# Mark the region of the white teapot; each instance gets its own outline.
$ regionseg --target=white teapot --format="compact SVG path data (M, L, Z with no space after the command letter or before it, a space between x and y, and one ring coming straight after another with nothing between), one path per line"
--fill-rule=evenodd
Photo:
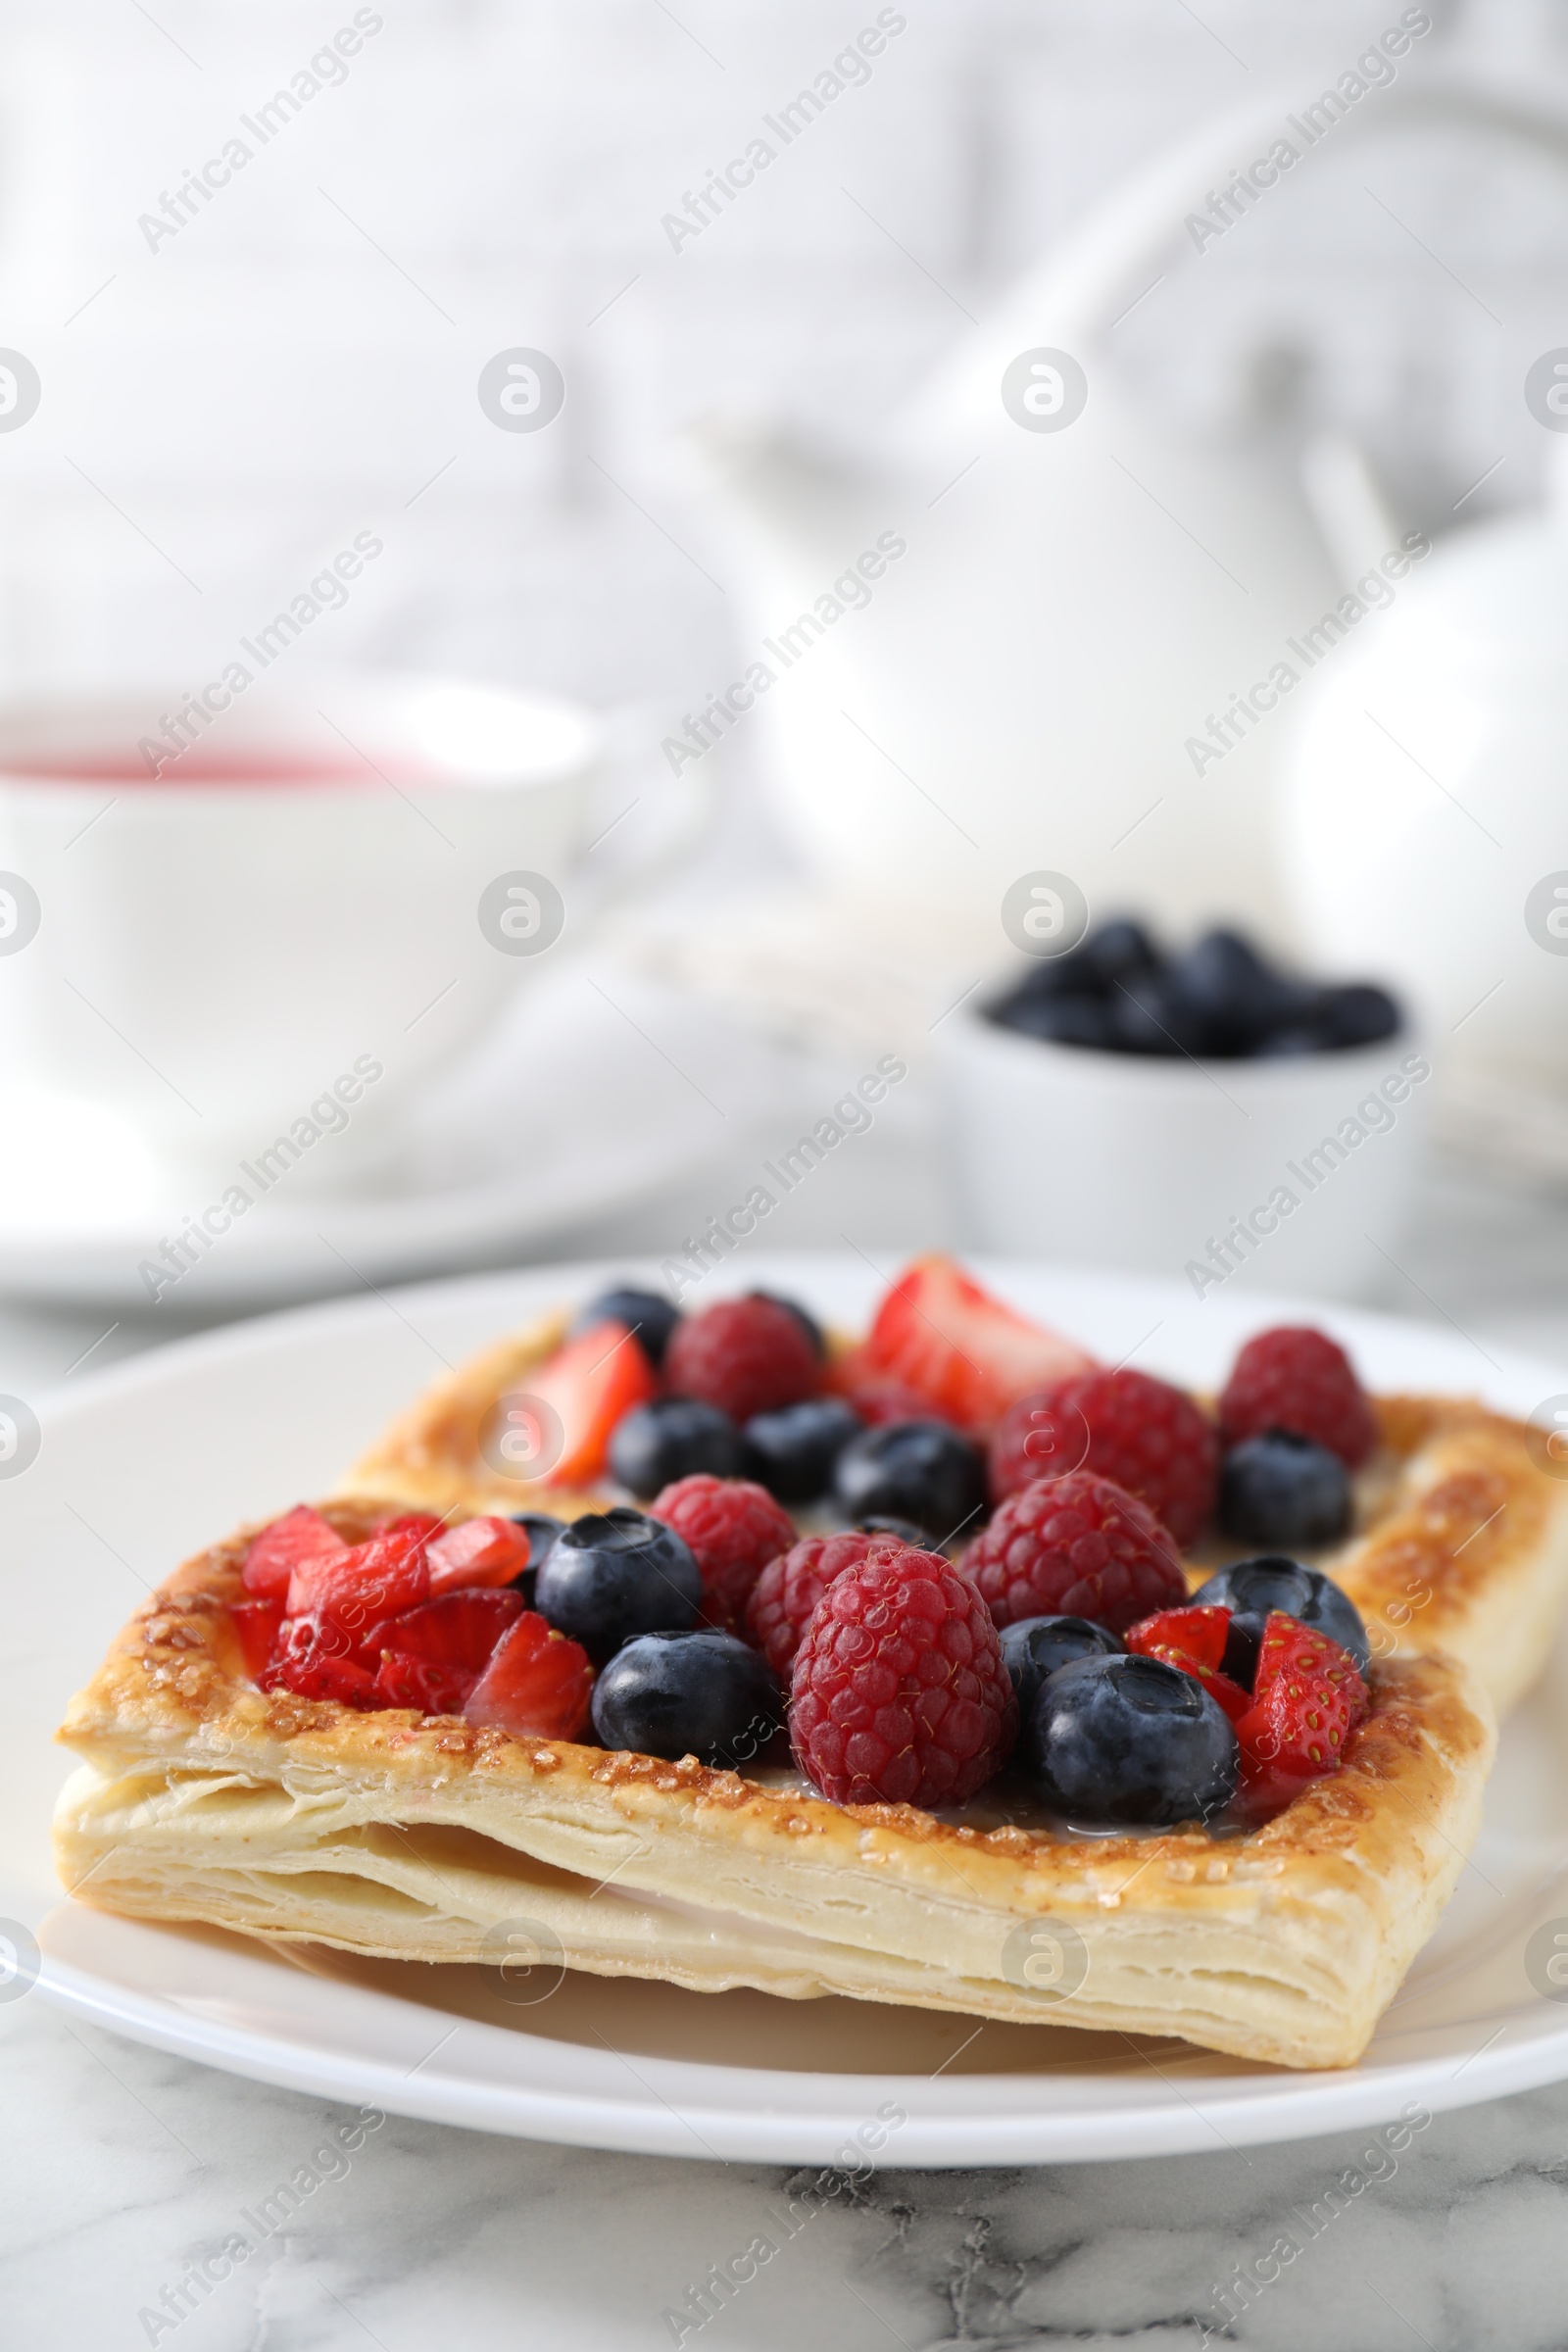
M1426 1019L1435 1045L1460 1061L1511 1069L1521 1079L1568 1080L1568 444L1547 513L1493 519L1443 537L1389 610L1358 624L1354 642L1335 646L1294 716L1281 806L1283 866L1300 929L1329 964L1374 966L1403 986Z
M1234 168L1277 141L1295 97L1273 97L1214 123L1142 172L973 330L900 417L873 466L824 462L752 417L710 417L693 436L731 537L743 673L669 760L700 757L734 723L764 731L780 816L818 878L832 889L995 950L1002 893L1027 869L1065 870L1098 907L1143 904L1177 921L1226 910L1266 922L1279 913L1270 802L1283 728L1260 729L1216 762L1190 749L1342 590L1377 553L1374 503L1348 451L1318 450L1311 490L1271 435L1185 438L1134 397L1097 354L1104 328L1149 290ZM1524 102L1418 75L1411 60L1398 79L1369 96L1333 130L1340 144L1401 115L1470 120L1562 144L1563 127Z

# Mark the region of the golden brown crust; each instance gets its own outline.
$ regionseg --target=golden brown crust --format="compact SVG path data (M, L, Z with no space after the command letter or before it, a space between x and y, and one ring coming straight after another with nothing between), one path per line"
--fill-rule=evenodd
M1505 1705L1531 1678L1568 1585L1568 1494L1534 1466L1521 1425L1470 1401L1397 1396L1378 1400L1381 1453L1360 1483L1363 1533L1324 1563L1362 1608L1373 1642L1372 1710L1339 1770L1254 1833L1217 1839L1200 1831L1084 1840L1040 1826L948 1821L906 1806L837 1807L796 1788L557 1741L535 1741L394 1709L371 1714L257 1690L245 1677L230 1616L249 1530L188 1561L119 1638L100 1672L73 1703L60 1737L86 1760L62 1796L56 1835L63 1876L84 1900L148 1916L208 1920L270 1937L426 1960L496 1959L495 1938L520 1916L573 1967L712 1989L748 1984L793 1998L831 1992L1035 2022L1172 2034L1239 2055L1300 2067L1352 2063L1446 1899L1473 1837L1494 1740L1488 1691ZM410 1506L452 1514L540 1507L569 1518L609 1497L497 1477L480 1446L487 1416L558 1345L567 1318L556 1313L459 1368L398 1420L323 1509L350 1541ZM1018 1939L1044 1930L1088 1972L1066 1993L1018 1967Z
M1397 1396L1375 1400L1389 1471L1366 1531L1322 1562L1359 1607L1380 1655L1448 1651L1463 1658L1485 1686L1500 1718L1543 1668L1568 1590L1568 1486L1543 1473L1529 1452L1528 1426L1472 1400Z
M350 1494L398 1500L405 1506L443 1513L456 1506L471 1512L542 1510L568 1519L604 1505L600 1495L554 1485L547 1479L528 1481L499 1475L485 1459L481 1444L488 1420L503 1396L525 1386L528 1376L561 1345L570 1318L563 1308L540 1317L526 1329L484 1349L439 1381L395 1421L355 1467L344 1487Z

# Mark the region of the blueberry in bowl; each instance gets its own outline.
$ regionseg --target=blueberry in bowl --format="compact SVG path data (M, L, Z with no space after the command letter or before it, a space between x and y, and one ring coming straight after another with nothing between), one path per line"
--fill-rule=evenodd
M1236 1792L1240 1764L1237 1739L1224 1709L1197 1679L1156 1658L1126 1655L1084 1658L1062 1666L1041 1682L1021 1740L1020 1760L1044 1801L1069 1821L1087 1826L1164 1827L1211 1820L1229 1805Z
M699 1472L729 1479L746 1474L748 1450L739 1426L718 1407L691 1397L658 1397L625 1413L612 1430L609 1449L609 1465L615 1482L642 1500L652 1499L666 1486Z
M918 1418L868 1428L840 1453L834 1475L833 1497L848 1519L858 1525L874 1514L910 1521L942 1544L984 1512L987 1493L985 1458L981 1448L943 1420Z
M1214 927L1175 954L1168 953L1134 919L1119 916L1095 928L1071 952L1030 967L1003 996L983 1007L983 1016L997 1026L1054 1044L1136 1055L1212 1059L1276 1058L1363 1048L1394 1037L1402 1027L1401 1009L1388 991L1370 982L1322 984L1300 978L1272 963L1245 934L1226 926Z
M691 1753L709 1767L744 1771L782 1728L786 1713L778 1680L758 1651L732 1635L706 1629L693 1632L656 1631L637 1636L625 1643L599 1675L592 1697L592 1726L604 1746L675 1760Z
M842 1398L821 1396L753 1416L744 1426L749 1474L785 1504L814 1501L829 1490L840 1454L864 1427L859 1415Z
M1020 1722L1026 1724L1036 1695L1043 1682L1061 1667L1085 1658L1122 1654L1123 1644L1108 1629L1080 1617L1068 1615L1043 1615L1014 1621L1000 1631L1002 1656L1018 1699Z
M619 1505L604 1513L589 1513L573 1521L557 1542L537 1575L534 1606L552 1627L580 1643L596 1664L603 1664L633 1638L658 1632L686 1632L696 1625L703 1598L702 1575L691 1549L673 1530L640 1512Z
M1340 1456L1307 1437L1283 1429L1272 1429L1246 1439L1227 1452L1221 1464L1218 1505L1219 1522L1225 1533L1242 1541L1280 1548L1314 1547L1338 1542L1350 1531L1353 1498L1348 1472Z
M1192 1606L1223 1606L1237 1615L1264 1617L1276 1609L1322 1633L1348 1652L1360 1673L1366 1673L1372 1654L1361 1616L1347 1594L1326 1575L1283 1554L1266 1554L1229 1564L1212 1576L1192 1596Z

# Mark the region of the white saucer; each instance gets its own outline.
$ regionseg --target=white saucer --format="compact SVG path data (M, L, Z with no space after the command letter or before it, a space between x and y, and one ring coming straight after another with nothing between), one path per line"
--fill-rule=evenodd
M698 1167L767 1107L789 1118L790 1075L717 1009L616 967L577 962L540 981L473 1055L423 1097L371 1173L340 1191L324 1187L333 1152L356 1138L323 1137L318 1168L290 1169L172 1283L138 1269L159 1264L164 1243L238 1177L239 1167L172 1177L133 1151L107 1152L81 1113L43 1114L0 1098L6 1151L0 1168L0 1291L144 1311L154 1304L199 1313L352 1289L358 1277L377 1281L481 1262L484 1256L632 1203Z
M323 1951L289 1957L220 1934L120 1921L60 1900L50 1862L47 1817L69 1765L49 1734L142 1592L186 1553L237 1522L321 1491L430 1375L551 1300L586 1297L608 1269L568 1265L319 1305L184 1343L84 1381L42 1410L43 1447L26 1475L0 1483L0 1535L15 1569L6 1586L7 1704L0 1716L0 1912L38 1935L44 1954L38 1993L135 2039L313 2094L513 2134L633 2150L781 2162L827 2162L863 2122L899 2110L878 2161L903 2168L1125 2157L1296 2137L1392 2120L1410 2102L1435 2113L1568 2077L1568 2008L1537 1992L1524 1966L1526 1941L1546 1921L1568 1926L1568 1651L1506 1727L1481 1839L1446 1914L1357 2067L1301 2076L1168 2042L1003 2025L835 2000L798 2003L571 1976L534 2006L507 2006L490 1972L352 1961ZM1151 1281L982 1265L998 1288L1104 1354L1215 1387L1241 1336L1301 1310L1266 1298L1200 1302ZM1390 1317L1311 1310L1350 1345L1373 1387L1479 1393L1520 1414L1568 1389L1564 1370ZM861 1259L757 1255L736 1268L735 1283L785 1290L851 1328L862 1318L878 1279Z

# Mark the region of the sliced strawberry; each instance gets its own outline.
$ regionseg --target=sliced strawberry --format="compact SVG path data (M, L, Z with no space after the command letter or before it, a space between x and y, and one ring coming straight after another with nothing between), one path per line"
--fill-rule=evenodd
M658 1394L658 1376L625 1325L613 1321L597 1324L564 1344L530 1380L529 1395L556 1414L563 1432L562 1451L547 1473L550 1483L568 1486L593 1480L605 1471L610 1436L622 1416Z
M462 1711L470 1724L499 1729L520 1736L575 1740L587 1723L594 1674L586 1651L574 1642L551 1629L543 1617L534 1612L523 1612L504 1637Z
M927 1409L968 1431L989 1431L1012 1402L1037 1387L1094 1369L1094 1360L1072 1342L1028 1320L986 1292L946 1255L934 1254L914 1261L884 1297L860 1355L864 1377L894 1380L921 1396Z
M337 1701L365 1711L378 1706L372 1675L348 1653L348 1636L330 1621L303 1615L283 1622L272 1657L257 1677L259 1687L266 1691L285 1689L305 1698Z
M430 1585L425 1546L429 1530L438 1524L422 1515L412 1515L381 1528L365 1543L338 1554L311 1559L295 1569L288 1588L287 1617L316 1616L329 1619L359 1642L378 1621L418 1604L428 1596Z
M253 1680L258 1680L270 1658L279 1627L283 1620L284 1606L282 1598L255 1597L231 1604L231 1613L248 1672Z
M284 1599L293 1571L311 1561L339 1555L349 1548L320 1513L303 1504L292 1509L252 1539L241 1574L245 1590L256 1596Z
M1156 1612L1131 1627L1123 1638L1127 1650L1143 1654L1163 1654L1167 1648L1180 1652L1184 1659L1217 1672L1222 1666L1231 1614L1227 1607L1207 1605L1171 1608Z
M446 1529L426 1547L431 1598L461 1589L507 1586L527 1567L530 1547L526 1529L504 1517L480 1516Z
M1234 1724L1250 1709L1253 1703L1251 1695L1226 1675L1203 1664L1187 1651L1172 1643L1148 1642L1140 1646L1139 1654L1154 1657L1177 1668L1201 1684L1217 1701Z
M378 1625L375 1637L380 1651L375 1677L379 1705L416 1708L426 1712L459 1713L505 1632L523 1611L521 1596L513 1591L454 1591Z
M1279 1611L1271 1611L1265 1623L1250 1707L1235 1724L1241 1754L1243 1791L1254 1812L1276 1811L1309 1783L1340 1768L1347 1740L1365 1715L1369 1701L1367 1688L1348 1653L1323 1634Z

